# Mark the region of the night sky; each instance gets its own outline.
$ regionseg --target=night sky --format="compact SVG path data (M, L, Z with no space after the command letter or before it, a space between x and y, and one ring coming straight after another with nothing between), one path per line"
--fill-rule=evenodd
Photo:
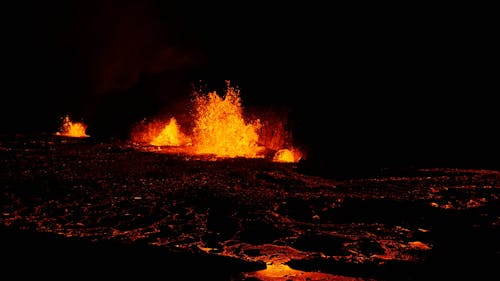
M487 70L488 60L487 50L491 36L484 32L487 23L477 22L478 16L462 7L416 6L343 6L327 4L224 4L172 4L166 1L26 1L9 5L4 9L8 14L3 25L3 50L4 85L2 97L2 132L44 132L56 130L61 116L68 114L89 123L90 135L124 134L133 122L168 111L182 110L195 85L220 91L227 80L240 88L244 106L265 105L289 107L293 109L295 129L300 141L322 149L334 145L328 155L336 156L339 151L375 152L376 158L385 153L414 156L421 154L465 155L474 159L498 154L498 112L490 86L494 75Z

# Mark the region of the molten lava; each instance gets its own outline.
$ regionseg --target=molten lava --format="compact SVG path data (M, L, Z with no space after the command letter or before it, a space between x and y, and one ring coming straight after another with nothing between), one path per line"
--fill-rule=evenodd
M183 133L180 125L175 117L171 117L168 122L159 119L155 120L143 120L134 127L131 133L131 141L135 143L155 146L159 147L164 146L182 146L191 145L191 139Z
M165 125L161 132L150 142L151 145L158 146L179 146L185 143L186 137L182 133L176 120L173 116L169 122L169 123Z
M86 134L87 125L83 123L79 122L72 122L69 116L67 115L66 115L63 120L63 124L61 125L60 130L59 132L56 132L56 135L72 137L88 137L90 136Z
M171 117L168 123L158 120L148 122L144 120L135 127L131 135L133 143L145 144L158 147L155 151L162 151L161 147L169 145L168 151L173 151L191 155L212 155L218 157L234 157L263 158L269 155L269 151L277 151L271 159L276 162L292 163L298 161L302 155L295 149L279 148L283 145L289 144L286 139L289 135L283 131L284 127L281 122L262 122L256 117L247 122L243 114L239 89L230 86L228 81L225 95L220 95L214 91L207 94L195 92L192 101L191 124L186 127L190 128L189 132L183 131L176 118Z
M193 140L195 151L199 154L213 154L224 157L251 157L249 158L261 157L262 147L258 145L258 135L256 131L260 126L259 119L247 124L243 117L239 90L229 86L224 97L219 96L216 92L212 92L207 95L197 95L194 100L195 106L195 125L193 131Z
M301 156L299 152L294 150L287 149L285 148L286 149L281 149L277 151L274 155L273 160L275 162L292 163L297 162L300 158Z

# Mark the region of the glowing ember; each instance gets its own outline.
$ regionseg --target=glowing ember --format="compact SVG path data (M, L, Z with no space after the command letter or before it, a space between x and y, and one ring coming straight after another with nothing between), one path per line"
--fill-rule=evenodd
M179 146L184 143L185 136L181 132L178 124L175 118L173 116L167 125L163 129L158 136L153 139L149 144L156 146Z
M253 158L258 157L263 148L258 145L258 135L256 131L260 126L259 119L249 123L245 123L242 112L239 90L229 86L229 82L225 97L220 97L215 91L204 95L199 95L195 96L195 125L193 131L193 142L195 147L195 151L200 154L213 154L224 157L249 157Z
M61 127L59 132L56 133L56 135L72 137L88 137L90 136L86 134L87 125L83 123L79 122L72 122L69 117L70 116L66 115L63 120L63 123Z

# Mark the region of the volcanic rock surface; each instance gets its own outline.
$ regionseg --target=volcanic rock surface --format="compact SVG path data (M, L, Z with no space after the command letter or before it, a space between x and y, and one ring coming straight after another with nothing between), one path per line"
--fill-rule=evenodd
M305 173L297 163L274 163L268 159L225 158L187 155L170 149L159 153L119 140L95 140L91 138L71 138L48 135L3 135L0 140L1 167L0 172L0 240L3 273L20 277L33 276L65 280L80 277L116 277L160 278L170 280L413 280L468 278L477 279L495 275L500 255L500 171L449 167L422 167L381 169L375 174L326 178Z

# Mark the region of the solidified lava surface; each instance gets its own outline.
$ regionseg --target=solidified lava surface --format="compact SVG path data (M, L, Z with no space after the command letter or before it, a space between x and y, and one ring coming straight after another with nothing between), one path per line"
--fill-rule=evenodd
M12 135L0 137L1 168L0 173L0 233L4 270L22 276L28 268L42 276L68 278L62 273L69 269L74 276L93 276L130 277L132 273L140 277L161 275L168 280L211 278L218 280L421 280L466 277L476 278L497 274L492 264L499 264L500 250L500 171L446 167L422 167L407 169L381 169L379 173L356 177L326 178L302 173L295 163L275 163L265 159L230 158L226 159L185 155L181 153L156 153L137 148L133 144L115 140L101 141L45 135Z

